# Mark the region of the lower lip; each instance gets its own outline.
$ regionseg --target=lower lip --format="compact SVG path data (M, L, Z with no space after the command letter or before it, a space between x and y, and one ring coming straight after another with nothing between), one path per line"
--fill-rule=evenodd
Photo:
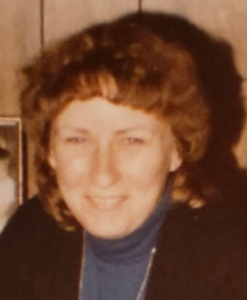
M93 209L101 211L111 211L117 209L123 204L126 199L127 198L123 196L119 197L114 197L107 199L108 198L101 200L101 199L99 200L95 198L88 196L87 199L88 202Z

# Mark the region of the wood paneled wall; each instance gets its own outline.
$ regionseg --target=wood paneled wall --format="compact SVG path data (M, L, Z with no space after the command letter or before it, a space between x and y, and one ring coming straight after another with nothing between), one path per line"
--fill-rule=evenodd
M89 25L95 23L107 21L128 12L133 12L138 10L138 0L68 0L44 0L44 39L45 43L49 43L55 39L64 37Z
M40 6L39 1L25 0L7 0L9 1L0 0L0 35L1 39L0 52L0 115L19 115L18 96L18 70L27 60L31 58L33 54L38 52L40 48Z
M76 31L92 23L104 21L114 18L126 13L138 11L138 9L160 12L169 12L181 15L185 17L214 34L229 40L233 46L237 65L239 70L242 75L246 79L243 86L246 99L247 97L247 40L246 36L247 32L247 0L209 0L205 1L195 0L103 0L7 0L9 1L0 0L0 35L2 39L0 50L0 115L19 115L18 98L18 69L29 59L40 51L42 44L46 45L52 42ZM247 167L247 125L246 125L236 151L240 164Z

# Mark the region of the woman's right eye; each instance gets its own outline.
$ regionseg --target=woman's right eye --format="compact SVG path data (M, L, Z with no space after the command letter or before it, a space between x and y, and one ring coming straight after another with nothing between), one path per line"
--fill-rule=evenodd
M76 136L72 137L68 137L64 140L68 143L75 144L82 144L86 142L86 139L83 137L79 137Z

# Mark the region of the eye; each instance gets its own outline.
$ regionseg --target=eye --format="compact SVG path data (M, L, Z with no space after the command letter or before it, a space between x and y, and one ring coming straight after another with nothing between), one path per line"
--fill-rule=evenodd
M128 137L125 142L127 143L125 144L132 145L141 145L145 143L145 140L141 138L137 137Z
M82 144L86 142L86 138L78 136L70 136L72 137L68 137L64 140L68 143L75 144Z

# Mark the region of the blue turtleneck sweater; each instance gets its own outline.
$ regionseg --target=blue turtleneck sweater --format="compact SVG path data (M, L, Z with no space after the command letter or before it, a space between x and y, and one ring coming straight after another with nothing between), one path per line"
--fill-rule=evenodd
M155 210L142 226L130 234L120 239L110 240L98 238L86 232L85 237L85 261L83 273L83 281L80 300L135 300L141 288L148 270L148 265L152 259L152 250L156 244L156 240L159 229L164 220L167 211L169 207L170 192L170 188L167 188L165 193ZM143 300L145 295L145 287L142 294L138 300Z

